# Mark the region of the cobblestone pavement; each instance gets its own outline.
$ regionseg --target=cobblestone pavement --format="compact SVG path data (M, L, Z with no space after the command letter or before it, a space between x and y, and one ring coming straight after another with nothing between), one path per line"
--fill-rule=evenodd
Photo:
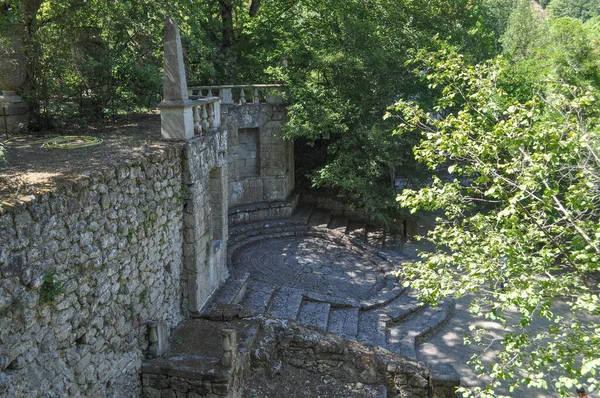
M251 280L328 295L349 300L360 300L367 299L375 295L386 286L385 273L377 269L377 264L367 256L361 255L333 242L317 237L304 236L264 240L248 246L239 251L233 258L233 267L239 272L249 272Z

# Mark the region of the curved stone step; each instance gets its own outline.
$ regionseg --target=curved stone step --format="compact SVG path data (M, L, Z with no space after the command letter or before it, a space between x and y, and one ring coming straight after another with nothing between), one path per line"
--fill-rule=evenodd
M334 230L338 230L343 233L345 233L349 220L349 218L345 216L333 216L330 221L328 225L328 228Z
M298 321L304 324L314 326L326 330L328 324L331 306L329 303L310 301L304 300L299 311L298 316Z
M345 233L346 234L355 237L361 238L364 236L366 224L363 222L355 220L349 220Z
M402 285L398 283L396 278L391 275L386 275L386 287L379 292L377 296L369 300L362 301L360 305L362 310L368 310L383 307L397 299L405 290Z
M297 319L298 313L303 300L302 291L298 289L283 287L277 290L273 296L271 304L267 312L274 317L288 319Z
M330 221L332 216L330 211L321 209L314 209L308 221L308 225L314 227L319 227L326 228Z
M363 312L359 312L359 316L357 330L357 341L373 346L385 348L387 347L386 338L386 328L388 317L377 311L367 311Z
M227 282L216 291L208 302L203 308L200 314L201 317L207 317L218 306L222 304L226 305L237 304L242 301L246 292L248 281L250 275L246 273L241 276L236 278L229 278Z
M387 304L385 308L381 308L381 312L388 316L391 322L399 322L418 311L423 305L418 299L418 291L411 289Z
M451 314L454 303L450 299L441 303L436 307L425 306L423 311L398 323L393 323L388 326L387 346L390 351L412 358L417 358L415 345L418 341L442 326Z
M268 308L275 291L275 287L257 281L249 280L245 298L239 304L250 309L256 314L263 314Z
M300 203L296 206L296 208L292 216L294 218L303 221L304 224L308 224L308 221L314 209L314 204Z
M267 220L250 223L239 224L229 228L229 235L233 236L244 233L251 230L261 229L275 227L282 227L290 225L302 225L303 223L299 219L291 217L284 218Z
M346 307L344 308L331 308L329 315L329 323L327 327L328 331L350 340L356 340L357 338L359 317L359 307Z
M229 245L234 248L237 244L246 242L251 243L253 238L259 238L255 240L269 239L270 236L275 236L278 234L285 234L289 232L294 232L307 231L308 227L304 224L296 223L289 223L286 225L272 225L264 224L263 227L244 230L239 232L234 235L230 234L229 241Z

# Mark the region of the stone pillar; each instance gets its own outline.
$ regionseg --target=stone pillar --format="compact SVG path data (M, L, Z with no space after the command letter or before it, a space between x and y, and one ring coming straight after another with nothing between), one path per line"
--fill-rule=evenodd
M164 97L159 107L161 111L161 132L163 138L171 140L188 140L194 137L194 125L192 103L189 99L188 94L185 70L183 59L183 53L178 25L172 18L167 17L165 22L164 37L164 80L163 85Z
M2 91L2 95L0 95L0 135L17 134L27 129L28 119L28 109L26 104L23 100L17 93L17 91L23 89L27 79L26 72L27 59L23 54L21 50L21 37L20 33L23 28L19 25L9 25L0 32L0 91Z

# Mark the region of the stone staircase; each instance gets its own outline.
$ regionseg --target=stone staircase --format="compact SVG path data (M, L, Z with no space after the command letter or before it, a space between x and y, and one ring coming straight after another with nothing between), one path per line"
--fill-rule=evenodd
M311 205L299 204L291 217L236 225L230 228L228 255L230 278L215 294L202 313L203 318L219 319L219 308L236 304L240 310L282 319L289 319L336 334L347 339L386 349L404 356L417 359L415 345L442 326L452 313L453 303L448 300L433 308L418 302L416 291L404 288L391 271L410 258L388 251L384 251L364 242L378 241L380 236L376 229L346 217L332 216L328 210L314 209Z

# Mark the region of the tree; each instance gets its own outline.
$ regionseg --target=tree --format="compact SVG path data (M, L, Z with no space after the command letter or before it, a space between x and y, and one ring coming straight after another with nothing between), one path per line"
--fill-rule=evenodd
M553 17L559 18L560 17L568 17L580 19L584 21L599 15L600 11L600 2L597 0L552 0L547 7Z
M340 192L350 203L367 209L372 219L389 226L401 213L394 205L395 191L393 174L410 175L414 169L411 165L411 140L391 135L393 125L381 119L387 107L401 95L418 96L424 89L405 65L410 48L431 46L436 33L447 38L470 54L475 59L482 59L495 51L494 33L483 23L479 3L464 0L399 2L386 0L365 1L309 0L282 2L263 0L260 12L240 33L238 64L243 66L237 78L245 81L268 80L285 83L290 89L292 102L288 109L290 120L286 128L286 137L303 139L312 143L325 139L330 143L325 166L316 165L310 176L312 184Z
M536 43L539 39L540 35L540 22L532 10L529 0L517 0L516 7L509 17L507 22L507 26L500 40L502 44L505 53L517 58L526 59L530 57L532 49L536 48Z
M474 363L495 382L475 392L482 397L495 396L492 391L502 380L509 380L512 386L519 384L555 389L563 395L571 394L575 384L584 383L592 390L598 387L597 374L600 370L600 330L593 317L600 316L599 271L600 265L600 133L597 89L588 84L568 85L550 74L527 101L518 101L502 88L502 76L507 70L505 61L498 59L472 66L452 50L445 49L433 54L420 52L415 60L418 71L427 70L426 79L431 87L442 92L435 109L446 116L434 118L415 103L401 101L394 107L401 121L398 134L421 130L423 138L415 150L416 157L438 175L430 186L419 190L406 190L399 197L400 204L414 211L421 209L442 212L443 216L428 237L437 247L435 251L421 254L420 262L403 265L400 274L429 301L435 302L445 296L462 296L476 292L470 311L484 317L500 321L516 330L502 338L503 350L492 365L474 357ZM533 332L527 328L535 317L547 318L549 326L546 330ZM566 304L575 316L564 318L553 313L556 301ZM508 308L519 311L520 319L512 325L504 315ZM548 370L560 373L553 385L547 385L544 375ZM473 340L481 343L486 330L474 329Z

